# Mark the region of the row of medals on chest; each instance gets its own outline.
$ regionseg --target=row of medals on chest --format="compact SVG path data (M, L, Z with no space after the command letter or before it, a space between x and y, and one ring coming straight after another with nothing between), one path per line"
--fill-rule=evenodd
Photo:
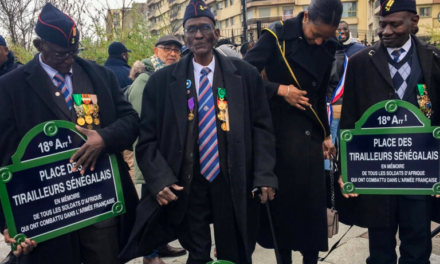
M97 127L100 123L99 116L99 107L97 102L92 102L90 95L86 94L74 94L74 103L75 101L74 107L77 117L76 121L78 125L83 126L86 124L88 129L93 129L93 125L94 123Z
M224 88L218 88L218 93L217 106L219 110L219 114L218 112L217 117L221 122L222 120L221 129L224 131L229 131L229 124L228 105L226 99L226 89ZM190 112L188 116L188 121L193 121L194 119L194 115L192 107L190 107ZM209 110L207 106L206 105L204 111L208 111Z

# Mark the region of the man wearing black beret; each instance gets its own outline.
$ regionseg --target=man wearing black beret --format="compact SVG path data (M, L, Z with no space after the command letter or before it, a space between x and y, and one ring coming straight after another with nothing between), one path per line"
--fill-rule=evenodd
M382 101L393 99L406 101L414 105L431 120L432 126L440 126L440 101L438 87L440 87L440 50L423 42L410 33L416 28L419 21L414 0L381 0L378 34L381 40L373 46L362 50L350 58L346 75L344 98L340 123L340 129L354 129L356 123L370 106ZM432 248L430 232L432 216L431 206L437 201L430 196L398 195L359 195L353 194L344 196L353 198L341 202L353 207L348 209L348 214L356 225L368 228L370 256L367 260L367 264L386 264L397 263L396 246L396 234L399 230L400 246L400 259L398 263L405 264L428 264ZM426 93L427 100L419 100L419 92ZM341 214L345 207L340 205ZM439 212L439 207L434 211ZM341 188L343 184L340 178Z
M274 191L278 186L277 179L273 172L275 161L275 142L268 102L261 77L255 68L238 58L228 58L213 49L219 38L219 30L215 28L215 18L203 0L192 0L187 7L184 16L184 40L191 52L180 61L156 72L150 77L144 91L141 114L141 131L136 150L137 162L144 177L149 196L141 201L132 237L133 245L128 245L123 252L123 257L131 258L141 254L152 246L151 237L166 241L177 237L184 248L189 251L188 264L205 264L210 261L211 243L210 223L214 223L214 235L218 258L238 264L251 263L251 256L255 247L260 204L274 198ZM168 231L169 236L156 236L159 226ZM254 189L261 190L261 201L251 193ZM153 206L159 209L155 215Z
M125 245L134 219L134 211L138 198L132 182L120 153L131 147L138 135L138 115L123 97L114 74L104 67L78 57L79 37L80 33L73 19L48 3L44 7L39 15L35 30L39 38L34 40L34 46L39 52L30 62L0 79L0 125L2 129L0 136L0 166L11 165L11 159L24 135L36 125L53 120L63 120L78 123L77 130L87 136L87 142L71 157L71 162L76 162L73 171L81 170L81 174L94 169L98 155L109 153L117 156L125 202L126 213L116 218L112 218L101 222L43 242L36 247L35 242L28 239L19 245L14 253L18 258L18 264L48 264L52 263L75 264L119 264L118 256L119 250ZM93 117L85 121L76 105L82 106L82 98L87 99L85 103L97 105ZM14 243L7 229L4 230L5 242Z

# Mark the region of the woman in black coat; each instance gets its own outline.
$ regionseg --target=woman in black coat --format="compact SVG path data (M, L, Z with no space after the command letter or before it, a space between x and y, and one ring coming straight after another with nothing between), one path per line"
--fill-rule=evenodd
M284 264L292 263L292 249L303 253L304 263L317 263L318 252L328 250L327 231L326 196L324 165L324 157L335 152L330 135L326 107L326 92L337 43L334 36L342 14L342 3L338 0L313 0L306 12L300 13L297 17L272 24L265 30L253 49L248 52L244 59L261 71L265 69L269 81L265 83L267 94L270 102L277 144L277 158L275 172L279 179L279 189L272 206L272 215L274 222L276 235ZM261 230L258 242L265 247L273 247L267 216L264 211L261 221ZM291 70L286 65L285 59L290 66Z

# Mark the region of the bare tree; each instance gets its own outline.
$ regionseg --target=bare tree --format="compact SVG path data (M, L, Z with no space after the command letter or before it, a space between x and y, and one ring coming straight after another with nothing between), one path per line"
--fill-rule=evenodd
M65 13L73 17L80 28L84 25L83 20L83 15L87 7L86 0L0 0L0 18L3 22L0 26L0 28L6 31L6 34L14 45L18 45L28 50L31 48L32 39L34 36L34 30L39 14L46 3L49 2Z

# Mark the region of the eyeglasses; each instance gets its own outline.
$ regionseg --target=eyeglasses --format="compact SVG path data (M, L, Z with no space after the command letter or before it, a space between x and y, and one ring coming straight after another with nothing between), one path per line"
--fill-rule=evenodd
M169 52L170 54L173 50L175 54L179 55L181 53L180 49L172 48L173 47L161 46L156 47L162 49L163 49L165 53L169 54Z
M71 52L60 52L56 51L52 48L50 46L47 41L43 41L48 45L46 45L49 49L55 56L56 58L60 60L64 60L68 58L70 55L74 60L83 49L79 49Z
M189 36L192 36L196 34L199 29L203 35L210 34L214 31L213 30L214 25L212 24L203 24L203 25L196 27L198 26L190 26L184 29L185 34Z
M346 31L349 29L346 27L341 27L343 28L338 28L339 31Z

